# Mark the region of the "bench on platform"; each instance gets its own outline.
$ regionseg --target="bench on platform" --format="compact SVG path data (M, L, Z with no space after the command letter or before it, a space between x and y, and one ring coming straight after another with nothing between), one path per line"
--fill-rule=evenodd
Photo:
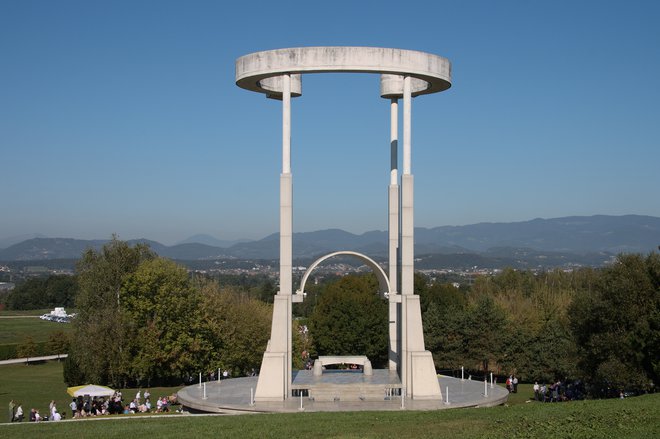
M355 355L357 356L319 356L319 358L314 361L313 372L313 376L321 376L323 371L323 366L334 364L353 364L362 365L364 375L373 375L373 369L370 360L365 356Z

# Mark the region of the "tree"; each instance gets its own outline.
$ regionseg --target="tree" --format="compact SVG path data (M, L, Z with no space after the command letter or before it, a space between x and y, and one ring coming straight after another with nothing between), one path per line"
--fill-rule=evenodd
M192 286L185 268L163 258L155 258L142 261L135 271L125 276L119 299L122 304L130 334L127 345L132 359L128 369L131 379L140 384L146 380L160 378L183 377L203 368L211 347L209 341L203 337L203 332L199 330L202 325L201 297L198 291Z
M272 306L257 299L251 298L245 293L231 287L222 287L216 282L205 281L201 285L203 326L201 330L206 334L213 346L207 366L206 372L210 372L218 368L231 370L233 375L244 375L258 370L269 338L272 315Z
M537 381L552 382L556 380L575 376L576 349L572 336L568 327L556 319L549 319L537 329L532 330L528 327L517 325L514 321L507 322L507 326L502 335L502 355L498 360L498 365L508 374L515 373L519 379L526 381Z
M428 306L432 303L438 306L439 309L444 310L448 310L463 309L467 304L466 291L456 287L451 284L444 283L434 283L426 288L420 298L422 310L426 310Z
M47 349L50 354L64 354L68 352L69 348L69 338L67 334L62 330L58 330L50 334L47 344Z
M570 310L571 328L579 349L579 366L586 379L592 383L596 393L603 393L615 387L641 390L646 390L660 378L660 255L653 253L645 257L637 254L619 255L615 263L603 271L593 291L578 295Z
M506 322L501 335L501 350L497 362L498 369L508 374L514 373L522 380L552 380L575 375L576 350L569 324L568 310L578 292L590 290L597 275L593 269L583 269L567 272L560 270L538 273L507 269L495 276L484 276L477 278L469 297L473 301L483 296L491 298L496 306L504 312Z
M38 350L37 345L34 340L32 336L26 336L23 340L17 347L17 356L20 358L26 358L33 357L37 356L37 352Z
M121 304L121 293L124 280L137 269L141 262L155 258L155 254L144 244L138 244L133 247L113 236L112 240L99 251L88 249L77 264L79 291L76 298L77 317L72 321L73 327L69 355L71 360L65 363L65 368L72 367L79 370L64 372L66 376L89 382L108 384L118 387L124 386L127 382L129 375L131 360L129 344L132 337L131 326L125 311L125 304ZM71 386L83 382L69 382Z
M273 303L274 299L274 296L277 292L274 284L271 279L267 279L258 287L257 292L258 299L266 303Z
M313 337L316 350L320 355L366 355L375 367L386 367L388 356L388 304L378 296L378 284L374 275L350 275L342 278L338 281L328 285L320 295L316 306L309 319L309 328Z
M468 360L466 356L466 339L467 311L462 307L444 307L436 302L430 302L423 316L424 337L426 348L433 353L434 361L437 369L457 369L464 365L468 364Z
M468 312L465 321L464 334L464 346L466 350L466 356L469 364L479 367L486 371L490 370L490 366L497 360L502 358L502 353L504 342L503 335L506 324L506 318L502 309L496 305L492 298L486 296L482 296L477 299L476 303L468 308Z

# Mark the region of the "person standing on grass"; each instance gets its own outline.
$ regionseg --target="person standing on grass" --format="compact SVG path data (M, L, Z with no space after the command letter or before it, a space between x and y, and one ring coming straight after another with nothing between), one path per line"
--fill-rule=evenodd
M9 403L9 422L13 422L14 421L15 411L15 404L13 400L13 398Z
M518 379L515 375L513 378L512 385L513 383L513 393L517 393L518 383Z
M538 383L539 382L535 382L534 386L533 387L534 394L535 396L535 400L537 400L537 402L540 398L539 397L540 387Z
M19 403L16 410L15 415L15 422L22 422L24 415L22 407L22 404Z

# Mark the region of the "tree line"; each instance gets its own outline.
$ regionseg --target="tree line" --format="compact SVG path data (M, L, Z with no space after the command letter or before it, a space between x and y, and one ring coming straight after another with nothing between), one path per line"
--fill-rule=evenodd
M426 347L433 352L437 369L457 369L463 366L482 372L492 371L505 376L513 374L526 381L552 382L558 379L582 379L588 384L590 393L595 396L611 394L621 391L653 391L660 375L660 255L652 253L646 256L636 254L620 255L613 264L601 269L582 268L568 273L560 270L535 274L531 272L507 269L495 276L480 276L470 288L458 289L450 285L434 284L418 275L416 286L422 303Z
M244 375L259 365L268 340L272 312L269 305L231 287L223 287L213 280L189 276L186 269L167 259L159 257L144 244L138 244L133 247L114 238L99 251L89 250L84 253L77 266L79 290L75 302L78 315L73 321L73 330L69 353L64 370L65 381L70 385L92 382L121 387L132 385L178 384L192 380L200 373L207 374L220 368L229 370L234 375Z
M492 372L501 376L516 375L521 381L545 383L578 379L584 382L592 396L619 395L620 391L645 392L654 390L660 376L660 255L653 253L646 256L636 254L620 255L614 263L601 269L582 268L571 271L558 270L537 273L507 269L496 275L477 277L473 284L456 287L452 284L437 282L419 273L415 274L415 293L420 296L426 346L433 354L437 370L447 373L456 372L465 367L469 373L484 375ZM387 356L387 304L377 296L377 280L373 274L347 276L326 284L310 286L305 301L293 309L310 328L307 345L312 355L341 354L366 354L377 367L385 367Z
M27 310L52 308L57 306L70 307L74 305L75 298L78 286L75 276L63 275L52 275L47 277L39 277L29 279L22 283L17 285L13 290L6 293L2 301L7 309L18 310Z
M420 296L426 346L433 354L438 371L458 370L463 366L475 373L515 374L521 381L553 382L558 379L583 379L594 396L621 390L652 391L660 376L660 255L621 254L612 265L599 269L582 268L567 272L559 270L537 273L507 269L496 275L477 277L472 285L456 286L435 281L419 273L415 275L415 293ZM185 268L155 254L144 244L131 245L113 238L101 251L87 250L78 263L75 277L54 277L29 281L12 291L12 307L43 306L43 300L65 300L57 304L75 305L78 313L70 338L69 356L65 365L65 381L71 385L94 382L119 386L179 383L220 368L230 370L234 376L248 374L259 369L270 332L273 295L278 291L270 279L212 279L188 274ZM368 356L376 368L387 366L388 314L387 302L379 298L374 274L344 276L309 286L305 302L294 305L295 320L293 324L294 368L302 368L316 355L362 354Z

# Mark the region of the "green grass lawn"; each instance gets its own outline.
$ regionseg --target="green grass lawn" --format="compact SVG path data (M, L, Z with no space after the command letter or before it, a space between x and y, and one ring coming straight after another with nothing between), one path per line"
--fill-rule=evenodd
M63 362L50 361L45 363L27 365L23 364L0 366L0 400L6 413L2 413L4 418L0 418L0 422L6 422L8 418L8 402L13 399L17 403L21 401L26 418L31 408L36 408L43 415L47 414L50 401L54 399L60 412L65 411L68 419L72 416L68 405L71 401L71 397L66 392L67 387L63 380ZM168 396L179 390L180 387L158 387L150 388L152 399L161 396ZM126 403L136 396L135 395L138 389L121 389Z
M420 438L657 438L660 434L660 394L625 399L602 400L552 404L529 404L504 407L416 412L411 411L279 414L232 416L190 416L120 419L109 421L86 420L69 422L14 425L8 424L0 425L0 437L23 438L85 438L89 437L120 438L144 436L163 438L233 437L242 438L391 438L395 437Z
M507 404L512 405L524 404L528 401L533 401L534 397L533 384L519 384L518 386L517 393L509 393ZM503 383L501 384L497 384L501 387L505 388L505 384Z
M257 438L390 438L394 437L421 438L653 438L660 437L660 394L624 399L583 401L549 404L525 403L531 392L531 385L521 385L507 405L493 408L461 409L421 412L404 411L386 412L309 413L230 416L183 416L147 418L133 415L57 423L23 424L0 424L0 438L120 438L144 436L164 438L232 437ZM62 364L55 361L37 365L0 366L0 400L7 416L7 406L10 399L21 401L26 412L33 406L46 413L50 399L55 399L58 407L68 409L69 398L62 380ZM179 388L150 388L153 396L170 394ZM122 389L126 399L133 398L137 389Z
M4 422L8 421L8 402L13 399L17 403L22 403L26 418L31 408L37 408L42 415L48 414L49 401L55 400L59 409L68 409L67 405L70 400L66 391L66 386L63 382L62 367L63 363L54 361L28 365L22 364L0 366L0 400L3 406L3 412L0 421Z
M51 309L40 309L36 310L4 310L0 311L0 317L7 316L40 316L53 310ZM69 312L71 311L66 311Z
M0 344L5 344L22 343L27 336L32 336L35 342L44 342L48 341L50 334L54 332L61 331L68 333L71 329L71 325L66 323L60 323L29 317L23 318L0 318Z
M28 337L32 337L33 341L38 345L36 355L63 353L67 352L52 352L46 345L52 333L61 332L67 334L71 332L72 328L71 324L53 322L39 319L38 316L51 311L49 310L31 310L29 311L0 311L0 359L10 359L18 357L17 347L25 341Z

